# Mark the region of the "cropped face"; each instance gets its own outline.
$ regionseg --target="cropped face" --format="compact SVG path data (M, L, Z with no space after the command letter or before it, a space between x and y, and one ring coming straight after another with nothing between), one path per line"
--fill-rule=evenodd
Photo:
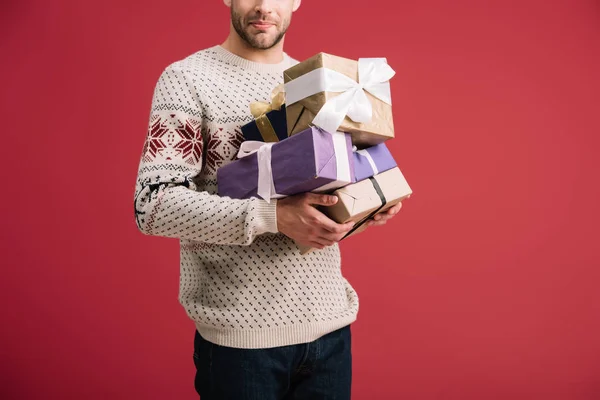
M271 48L281 41L285 34L291 21L292 13L297 10L300 4L300 0L224 0L225 4L230 7L232 25L239 36L249 45L254 48L263 50Z

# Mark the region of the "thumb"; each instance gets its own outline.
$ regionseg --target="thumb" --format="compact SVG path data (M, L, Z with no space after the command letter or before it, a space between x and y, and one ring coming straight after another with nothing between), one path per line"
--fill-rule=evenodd
M338 199L337 196L331 195L326 195L311 193L307 193L307 200L308 204L312 205L316 205L329 206L336 204Z

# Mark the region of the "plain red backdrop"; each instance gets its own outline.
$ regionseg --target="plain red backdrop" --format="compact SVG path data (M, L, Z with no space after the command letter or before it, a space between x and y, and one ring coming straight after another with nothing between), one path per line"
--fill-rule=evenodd
M600 313L598 231L598 163L600 124L600 5L593 0L519 1L392 1L306 0L295 15L286 42L286 51L300 60L322 51L352 58L385 56L398 74L391 80L397 137L388 144L414 191L399 216L386 227L376 228L342 243L344 273L361 297L360 317L354 326L354 399L535 399L588 400L600 398ZM2 240L0 398L9 399L193 399L192 326L178 302L178 241L144 236L135 227L132 202L135 177L144 139L154 83L165 66L198 50L222 42L228 31L228 10L220 0L3 1L1 7L0 41L2 58Z

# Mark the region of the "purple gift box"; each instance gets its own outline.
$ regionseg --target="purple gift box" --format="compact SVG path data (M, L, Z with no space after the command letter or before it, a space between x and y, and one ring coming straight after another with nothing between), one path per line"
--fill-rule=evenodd
M272 188L274 192L270 198L278 198L306 192L325 192L334 190L352 183L354 175L352 146L350 134L338 132L332 134L317 127L311 127L282 141L268 144L270 157L270 172L267 176L272 177ZM259 174L261 169L266 170L264 155L259 150L236 160L218 169L217 174L218 195L241 199L259 196ZM261 146L265 143L245 141L241 146L256 144Z
M382 143L377 145L353 152L354 166L355 173L353 182L358 182L398 166L385 143Z

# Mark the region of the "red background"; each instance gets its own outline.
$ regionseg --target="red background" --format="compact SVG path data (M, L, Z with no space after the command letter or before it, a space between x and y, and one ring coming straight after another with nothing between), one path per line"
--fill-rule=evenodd
M294 17L285 49L299 60L323 51L353 58L385 56L398 74L391 80L397 137L388 144L415 192L391 224L342 242L344 273L360 294L361 309L354 329L354 399L600 399L600 315L598 230L598 135L600 131L600 7L597 1L391 1L306 0ZM192 326L178 303L178 241L144 236L135 228L132 202L135 177L146 130L153 87L163 67L198 50L222 42L228 31L228 10L219 0L4 1L1 7L0 38L2 59L2 241L0 395L3 399L193 399Z

